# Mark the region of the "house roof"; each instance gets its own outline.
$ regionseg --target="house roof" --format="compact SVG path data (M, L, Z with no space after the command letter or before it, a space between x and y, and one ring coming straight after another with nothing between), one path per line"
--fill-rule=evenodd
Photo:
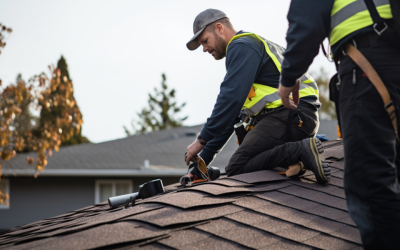
M308 249L316 248L325 249L362 249L360 235L348 212L343 187L343 147L341 141L330 141L325 143L325 155L332 168L332 179L328 185L317 184L314 175L308 172L300 178L292 179L279 175L274 171L262 171L229 177L223 175L218 180L187 188L181 188L176 184L165 187L167 193L138 201L135 206L125 209L121 207L110 209L106 203L102 203L84 208L62 215L25 225L0 234L0 248L16 250L25 249L168 249Z
M126 176L130 175L135 176L160 176L164 175L173 176L180 176L186 172L187 168L183 159L184 154L187 146L193 142L197 133L201 130L202 125L190 127L183 127L163 130L146 134L132 136L121 139L95 144L85 144L63 147L51 157L48 157L48 164L45 170L41 175L56 176ZM26 160L27 156L36 158L36 153L21 153L4 165L2 171L4 175L34 175L34 166L27 164ZM232 154L237 149L236 139L232 138L227 144L224 149L211 165L223 168ZM150 168L143 168L144 160L149 160Z

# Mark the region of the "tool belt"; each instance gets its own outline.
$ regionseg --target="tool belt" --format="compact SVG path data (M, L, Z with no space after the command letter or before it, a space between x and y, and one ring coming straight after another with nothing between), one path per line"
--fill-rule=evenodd
M237 140L237 144L240 146L248 132L253 129L260 119L258 119L256 117L260 118L259 117L260 115L270 113L274 111L285 109L284 105L279 107L277 108L267 109L263 109L262 112L255 117L249 117L248 115L244 121L245 122L241 122L234 125L234 129L236 134ZM291 130L292 126L292 122L295 117L299 117L299 124L296 126L299 127L299 128L303 126L303 122L305 121L305 117L303 113L301 111L299 107L298 109L294 110L290 110L288 115L285 134L287 138L288 141L293 141L292 131Z

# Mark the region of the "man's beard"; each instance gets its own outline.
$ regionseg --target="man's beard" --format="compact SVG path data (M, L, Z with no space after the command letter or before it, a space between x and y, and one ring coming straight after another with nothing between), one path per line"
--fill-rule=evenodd
M224 58L226 55L226 51L227 45L224 39L220 37L216 34L214 34L216 39L216 44L215 53L215 57L214 55L215 60L219 60Z

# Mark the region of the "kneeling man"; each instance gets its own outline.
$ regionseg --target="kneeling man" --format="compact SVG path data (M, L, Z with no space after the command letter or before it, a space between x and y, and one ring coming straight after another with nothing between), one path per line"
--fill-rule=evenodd
M298 109L292 111L283 106L278 91L284 48L256 34L242 31L237 32L223 11L212 9L207 9L199 14L195 19L193 27L194 35L187 44L188 50L195 50L202 44L204 52L209 52L217 61L226 57L226 75L220 87L220 92L213 110L197 139L188 147L185 156L185 160L188 166L190 161L197 162L198 152L205 163L209 165L231 136L234 130L234 124L240 122L243 112L249 117L255 127L247 133L243 141L226 166L226 172L228 176L280 167L288 167L299 163L299 169L308 169L314 173L319 183L327 183L330 178L330 171L328 165L322 162L323 147L320 141L315 138L319 123L318 112L320 105L317 85L313 78L306 73L300 78L299 104ZM189 172L186 177L193 180L186 181L188 184L208 179L206 175L197 172L198 168L189 168Z

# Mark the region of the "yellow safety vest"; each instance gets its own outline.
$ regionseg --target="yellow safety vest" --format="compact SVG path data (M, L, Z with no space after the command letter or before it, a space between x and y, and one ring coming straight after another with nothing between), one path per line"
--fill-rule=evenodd
M356 31L361 29L372 25L373 21L364 0L335 0L331 13L331 21L330 38L329 38L331 46L335 44L343 38L348 35ZM388 19L393 18L389 2L389 0L373 0L374 3L381 18Z
M276 108L282 105L281 99L277 91L278 91L277 86L266 84L262 84L254 83L245 102L243 106L243 109L247 115L254 116L258 114L264 107L269 108ZM281 71L281 66L283 59L283 53L285 49L278 45L253 33L243 33L233 37L228 44L228 48L230 43L234 40L244 36L251 36L256 38L263 42L265 48L268 55L270 56L280 73ZM318 88L316 83L314 79L307 73L301 77L300 89L299 93L301 98L307 96L314 96L318 98Z

